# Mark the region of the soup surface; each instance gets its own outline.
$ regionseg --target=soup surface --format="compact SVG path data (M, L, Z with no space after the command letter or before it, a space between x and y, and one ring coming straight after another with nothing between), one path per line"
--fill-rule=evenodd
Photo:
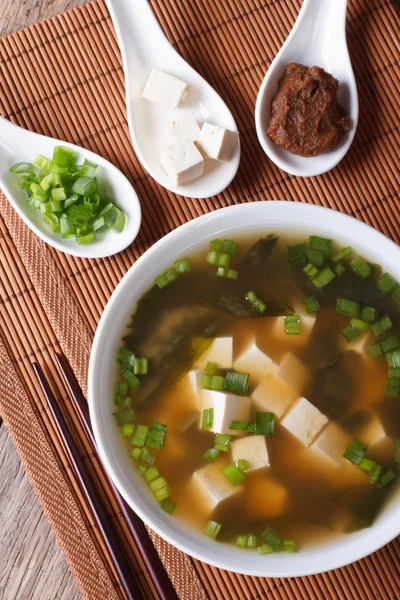
M118 364L117 420L126 438L127 452L133 452L132 469L139 468L146 480L146 469L157 469L154 475L163 491L155 498L165 502L164 508L203 533L209 520L218 524L218 540L246 545L246 537L260 547L260 553L270 551L268 531L274 531L281 540L293 540L299 548L371 525L396 477L400 431L400 352L397 337L400 325L396 283L378 267L365 263L354 251L344 250L320 238L261 235L234 239L240 246L221 276L217 276L218 266L206 260L228 262L227 254L206 245L189 257L191 270L161 279L140 301L123 342L125 365ZM237 388L225 388L231 372L240 373ZM219 433L230 435L222 452ZM153 423L166 425L166 433L156 428L147 429ZM228 477L220 470L229 465ZM137 360L136 378L131 378Z

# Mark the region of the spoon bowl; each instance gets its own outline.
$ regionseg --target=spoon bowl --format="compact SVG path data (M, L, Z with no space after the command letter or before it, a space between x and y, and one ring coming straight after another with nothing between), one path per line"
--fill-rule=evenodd
M215 91L170 45L146 0L105 0L115 28L122 56L125 77L127 117L131 137L135 152L143 166L154 179L165 188L175 193L192 198L206 198L217 194L224 190L236 175L240 159L240 143L238 142L233 155L229 162L221 162L205 159L204 174L199 178L185 185L175 186L161 166L160 157L160 150L169 144L165 131L165 125L178 115L192 112L200 125L205 121L237 132L235 121L230 111L222 99ZM173 110L142 98L142 93L146 82L153 68L166 72L186 82L189 87L188 96L178 108Z
M11 204L22 219L33 232L44 241L53 247L65 253L83 258L100 258L112 255L122 251L133 242L139 230L141 222L141 210L138 196L127 178L111 163L100 156L83 148L32 132L19 127L0 117L0 186ZM32 162L38 153L42 154L51 159L54 147L58 145L63 145L73 149L76 154L77 161L80 165L85 159L97 165L96 176L107 192L111 200L126 213L127 221L124 230L119 234L110 229L96 234L95 241L87 245L80 246L75 238L63 239L59 232L53 232L43 220L41 211L34 208L28 204L25 190L18 187L18 175L10 172L10 168L14 163L23 161Z
M347 0L304 0L296 22L289 36L271 64L261 85L257 99L255 113L256 130L261 146L269 158L281 169L292 175L305 177L319 175L332 169L340 162L348 150L354 138L358 120L358 98L356 84L347 46L345 28ZM345 111L349 119L349 130L332 151L312 157L303 157L293 154L271 141L266 133L271 117L271 104L278 91L279 81L283 77L287 64L294 62L309 66L319 66L339 80L338 102Z

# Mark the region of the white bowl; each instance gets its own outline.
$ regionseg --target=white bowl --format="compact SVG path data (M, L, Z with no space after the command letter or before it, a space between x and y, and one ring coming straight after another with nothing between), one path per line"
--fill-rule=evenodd
M279 577L302 576L334 569L362 558L386 544L400 533L400 508L398 493L393 494L372 527L316 546L290 555L279 553L263 556L225 544L219 544L192 530L179 520L161 510L135 471L111 414L115 380L114 368L116 351L120 343L121 334L135 309L137 300L153 284L155 277L172 265L175 258L190 254L191 249L212 239L223 236L233 238L236 234L253 231L257 233L302 232L330 237L344 246L353 246L359 253L382 267L400 281L400 251L396 245L380 233L360 221L329 209L294 202L270 201L228 207L203 216L179 227L160 240L135 263L124 277L112 295L100 320L93 344L89 369L89 402L90 414L99 453L107 471L122 495L135 512L154 530L167 541L193 557L223 569L256 576Z

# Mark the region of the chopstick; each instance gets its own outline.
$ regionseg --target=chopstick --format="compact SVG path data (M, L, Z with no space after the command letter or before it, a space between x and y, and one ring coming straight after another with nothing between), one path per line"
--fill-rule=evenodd
M73 470L83 490L93 515L96 525L101 533L109 553L112 559L113 565L122 585L121 586L128 600L145 600L144 596L134 575L133 570L110 522L109 516L99 498L97 492L80 455L77 447L58 404L40 366L35 362L32 366L48 404Z
M111 479L105 471L101 462L99 460L99 465L122 515L131 535L134 540L144 564L148 572L154 586L161 599L178 600L176 593L167 575L159 557L151 541L143 523L126 502L120 494ZM87 402L72 370L65 356L55 353L55 358L64 379L74 405L78 413L83 426L96 454L97 452L96 445L91 425Z

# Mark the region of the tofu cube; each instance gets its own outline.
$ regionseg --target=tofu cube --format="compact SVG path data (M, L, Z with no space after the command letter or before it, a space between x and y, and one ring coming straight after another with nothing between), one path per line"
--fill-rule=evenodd
M293 390L286 385L284 381L274 375L271 375L259 384L253 393L252 397L256 410L264 412L273 412L277 418L281 419L288 409L293 403L297 396Z
M262 479L258 477L255 479L249 478L245 483L245 494L243 500L246 508L246 512L250 515L252 520L271 518L282 516L286 513L289 501L289 497L287 489L280 483L266 477Z
M226 369L232 369L233 342L231 337L222 337L220 338L215 338L207 351L203 353L195 364L195 368L203 369L206 367L208 362L215 363L219 368Z
M213 424L211 431L218 433L237 435L244 435L245 432L229 429L229 425L235 420L247 422L249 421L251 406L251 398L232 395L217 391L209 390L203 390L202 398L203 406L203 410L209 408L213 408ZM202 414L200 420L202 420Z
M170 108L176 108L180 102L184 101L188 92L188 84L185 82L169 74L157 69L153 69L145 85L142 95L143 98Z
M175 142L187 140L195 143L198 139L200 134L200 128L192 112L186 114L178 115L166 125L166 131L172 142Z
M225 162L230 160L237 145L239 136L238 132L231 131L208 123L204 123L201 130L198 142L198 147L203 156Z
M369 350L369 346L373 344L376 340L370 330L366 332L360 332L359 336L357 337L349 343L341 333L340 338L340 349L343 351L352 351L356 352L361 356L367 360L371 360L371 358Z
M317 435L328 422L327 417L323 414L312 404L305 398L301 396L295 404L286 414L280 423L306 447L309 447Z
M204 159L192 141L184 140L171 145L161 151L161 163L164 169L172 181L177 185L183 185L199 177L203 174L204 166Z
M305 315L299 314L299 321L301 333L298 335L291 335L286 333L285 328L285 316L281 316L270 318L275 321L272 327L271 332L274 337L286 343L297 347L306 345L316 322L316 315Z
M266 354L259 349L254 340L234 363L235 370L246 373L250 373L251 377L251 380L258 382L267 377L278 369L278 365L271 360Z
M314 452L321 458L328 462L331 466L338 467L342 466L346 459L344 459L343 455L347 446L351 440L351 436L334 423L329 423L325 429L320 433L310 447L310 451Z
M192 489L198 498L200 497L211 513L220 503L241 491L241 484L235 487L231 485L221 472L220 469L222 468L221 461L217 461L194 472L190 484Z
M236 461L243 458L249 462L249 467L248 471L251 471L270 466L268 453L265 436L259 435L252 435L235 440L230 443L230 447L232 455L233 461Z
M279 367L276 373L276 376L283 380L294 391L296 396L299 396L304 390L309 378L309 374L307 368L291 353L286 354Z

